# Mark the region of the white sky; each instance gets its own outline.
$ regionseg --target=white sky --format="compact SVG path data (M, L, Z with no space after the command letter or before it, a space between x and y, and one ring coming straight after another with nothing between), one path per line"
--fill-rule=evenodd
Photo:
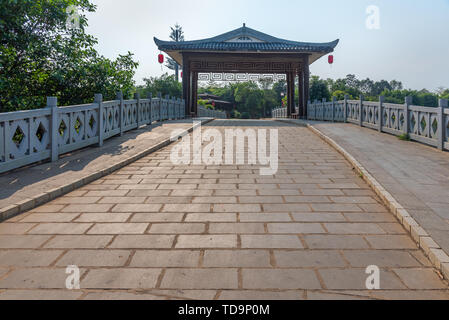
M197 40L217 35L241 27L244 21L249 27L274 36L290 40L312 42L327 42L340 38L340 43L334 52L335 60L334 65L330 68L325 57L311 66L312 73L323 78L339 78L354 73L359 79L368 77L374 80L398 80L403 82L406 88L434 90L439 87L449 87L449 0L420 1L416 0L306 0L228 0L224 1L210 0L193 0L189 1L173 0L92 0L98 7L96 13L88 14L89 24L88 32L99 39L97 50L110 59L131 50L140 64L135 77L137 83L142 83L142 78L172 72L163 66L163 72L157 61L158 50L153 41L154 36L167 41L171 26L178 22L184 29L186 40ZM377 5L380 10L380 30L367 30L365 23L367 17L366 8L370 5Z

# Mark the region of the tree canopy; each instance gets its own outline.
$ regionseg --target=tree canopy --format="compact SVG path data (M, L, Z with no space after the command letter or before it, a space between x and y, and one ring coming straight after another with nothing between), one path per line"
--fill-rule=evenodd
M114 99L117 90L122 90L126 98L134 91L133 77L138 64L133 59L133 55L129 52L113 61L102 56L94 49L97 39L85 33L87 22L84 12L94 12L97 8L88 0L1 0L0 23L0 112L37 108L45 106L46 96L57 96L60 105L77 104L91 102L95 93L102 93L106 99ZM79 26L73 27L71 22L79 22Z
M182 98L182 83L176 80L175 75L168 75L167 73L159 77L152 77L143 79L145 84L137 87L137 92L139 92L142 97L147 97L151 93L153 97L156 97L159 92L163 95L161 96L170 95L171 97Z

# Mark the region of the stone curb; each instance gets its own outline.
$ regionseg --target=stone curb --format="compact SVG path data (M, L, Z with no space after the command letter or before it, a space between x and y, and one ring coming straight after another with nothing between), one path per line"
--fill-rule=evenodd
M449 280L449 256L418 223L398 201L371 175L355 158L331 138L326 135L312 125L305 122L304 126L306 127L339 152L353 166L361 177L373 190L380 198L384 204L399 221L409 233L413 239L429 259L433 265L443 276L447 280ZM276 120L297 125L302 125L293 121L285 120Z
M77 189L114 172L144 157L173 143L170 138L168 138L150 148L119 162L114 164L107 168L93 173L90 173L84 177L62 186L48 190L31 198L23 200L17 203L0 209L0 222L2 222L53 200ZM179 134L179 137L192 132L194 128L194 124L193 126ZM207 119L205 120L200 120L202 125L207 124L215 119Z

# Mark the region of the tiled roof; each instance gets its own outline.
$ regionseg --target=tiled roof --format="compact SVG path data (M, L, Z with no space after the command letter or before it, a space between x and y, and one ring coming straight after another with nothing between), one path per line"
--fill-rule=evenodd
M269 52L273 51L296 52L332 52L340 40L327 43L312 43L291 41L278 38L271 36L245 26L212 38L194 41L173 42L169 41L162 41L156 38L154 40L159 49L163 51L187 51L191 50L195 51L199 50L214 51L264 51ZM248 38L256 40L254 41L234 41L239 38Z

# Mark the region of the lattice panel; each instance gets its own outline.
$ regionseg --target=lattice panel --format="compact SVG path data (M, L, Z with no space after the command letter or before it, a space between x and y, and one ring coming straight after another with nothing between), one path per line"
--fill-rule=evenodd
M287 81L286 74L261 74L239 73L236 74L232 73L198 73L198 81L227 81L231 82L235 81L238 82L255 81L255 82L266 79L270 79L274 82L283 81Z

